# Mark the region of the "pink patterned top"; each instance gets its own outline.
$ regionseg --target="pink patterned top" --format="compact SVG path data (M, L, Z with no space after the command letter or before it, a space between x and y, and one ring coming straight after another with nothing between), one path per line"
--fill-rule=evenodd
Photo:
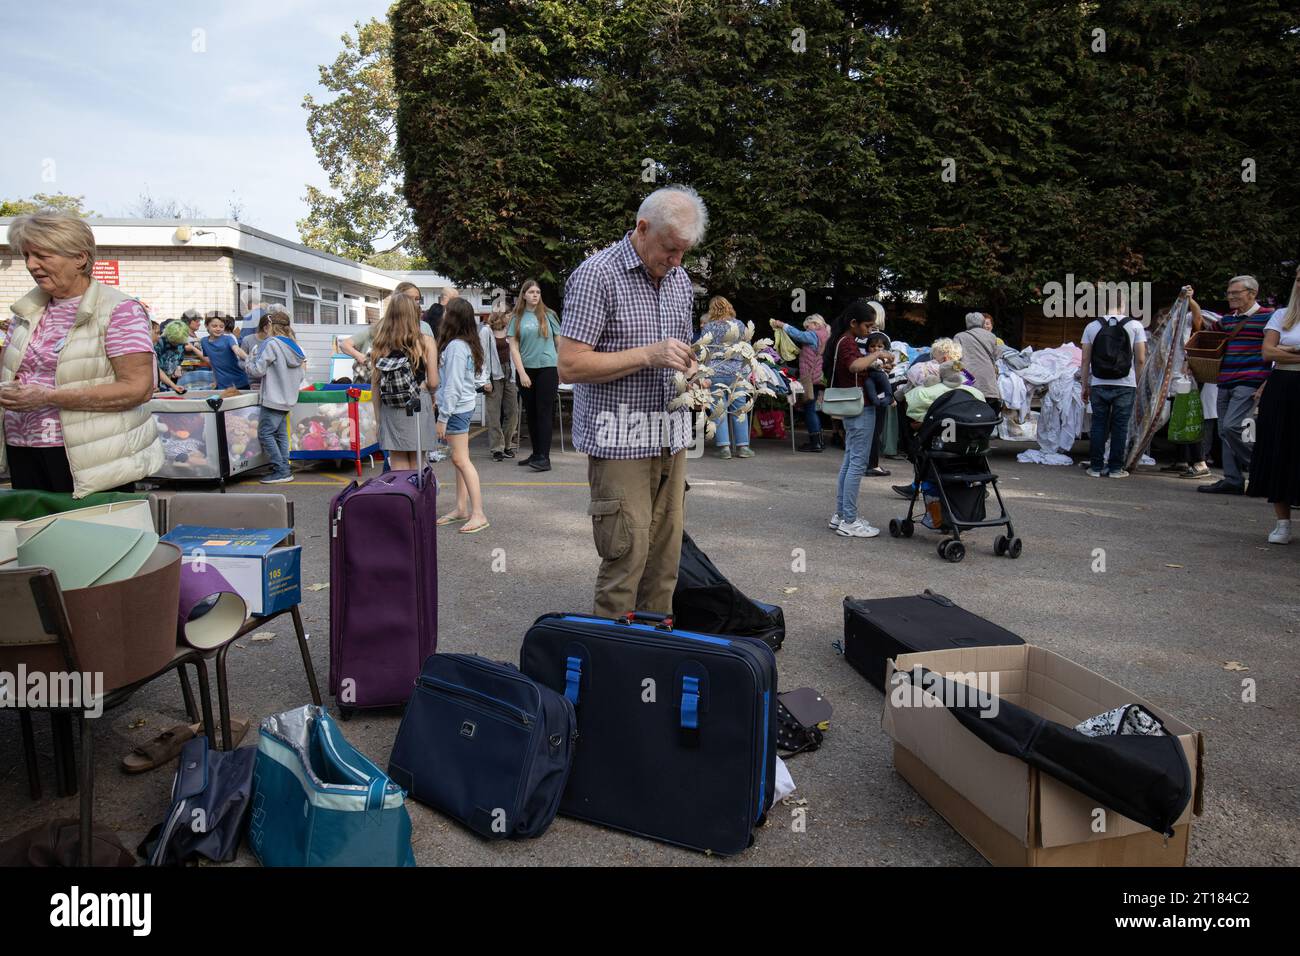
M54 388L58 355L73 325L81 296L68 299L51 300L32 334L29 346L18 369L17 381ZM137 353L153 353L148 315L138 302L127 300L113 310L105 335L104 347L107 358ZM4 439L7 444L28 447L55 447L64 445L58 409L52 405L23 412L4 411Z

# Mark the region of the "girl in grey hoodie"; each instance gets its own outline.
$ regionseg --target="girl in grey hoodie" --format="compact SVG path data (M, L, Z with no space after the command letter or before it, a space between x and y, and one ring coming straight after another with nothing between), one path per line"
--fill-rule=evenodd
M290 409L296 404L299 391L305 378L306 358L294 335L289 314L275 311L267 318L269 335L255 346L244 363L244 368L250 379L260 379L261 404L258 435L261 444L272 464L272 472L260 482L267 484L289 482L293 480L289 459L288 417Z

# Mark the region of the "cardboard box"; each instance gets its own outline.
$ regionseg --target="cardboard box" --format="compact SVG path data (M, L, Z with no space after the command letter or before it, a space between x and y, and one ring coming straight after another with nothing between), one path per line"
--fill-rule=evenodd
M1008 866L1182 866L1186 860L1192 816L1202 813L1203 777L1203 739L1200 733L1128 690L1044 648L1026 645L948 650L901 655L889 667L882 725L894 742L895 770L992 864ZM986 674L997 681L997 696L1070 728L1096 714L1130 703L1141 704L1161 718L1168 732L1180 738L1193 778L1193 797L1175 825L1171 839L1106 808L1104 832L1094 832L1096 801L1014 757L998 753L965 728L942 706L895 706L894 673L918 666L946 675Z
M262 529L221 528L179 525L161 539L175 544L182 550L184 562L188 565L202 560L221 573L244 600L251 616L264 616L285 610L301 602L300 566L301 562L301 546L278 546L292 531L288 528Z

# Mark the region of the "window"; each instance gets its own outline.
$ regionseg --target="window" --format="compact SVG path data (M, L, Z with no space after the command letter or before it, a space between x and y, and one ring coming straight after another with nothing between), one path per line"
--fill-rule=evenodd
M379 300L378 296L369 295L365 295L364 297L366 304L378 304Z
M380 310L377 308L366 307L366 312L367 322L372 324L379 321L381 316Z
M338 289L331 289L322 286L320 289L320 298L324 301L337 303L340 297Z
M263 294L262 299L268 306L279 306L287 310L287 300L279 296Z
M321 303L319 307L320 320L321 324L338 324L338 306Z
M297 296L308 297L306 298L316 299L320 298L320 293L318 287L313 284L300 281L295 281L295 287Z
M287 291L287 281L285 278L274 276L264 272L262 275L262 287L264 293L273 293L278 294L282 297Z
M315 324L315 305L314 301L295 299L293 310L293 321L298 324Z

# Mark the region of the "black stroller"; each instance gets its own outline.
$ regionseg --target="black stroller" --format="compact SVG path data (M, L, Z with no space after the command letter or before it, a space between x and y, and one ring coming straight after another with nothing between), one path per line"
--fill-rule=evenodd
M996 427L997 415L988 404L963 389L953 389L935 400L913 438L912 455L914 478L907 516L902 519L891 519L889 529L892 537L912 537L915 527L913 516L923 483L928 482L936 491L942 510L942 524L937 530L952 534L939 542L938 551L941 557L955 564L965 557L965 546L961 540L961 531L965 529L1006 526L1006 535L999 534L994 542L994 554L1018 559L1022 549L1022 540L1015 536L1009 515L997 487L997 476L991 472L987 457L990 439ZM1001 514L992 518L986 517L987 486L992 486Z

